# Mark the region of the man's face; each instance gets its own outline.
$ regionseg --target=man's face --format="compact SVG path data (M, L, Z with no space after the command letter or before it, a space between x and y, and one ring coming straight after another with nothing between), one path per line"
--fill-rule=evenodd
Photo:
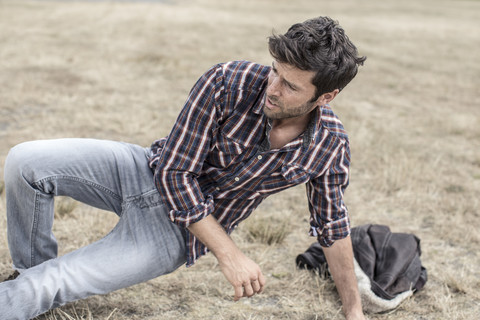
M307 114L317 107L319 99L312 101L314 97L316 89L311 80L315 74L313 71L304 71L290 65L274 61L272 64L272 69L269 75L265 101L264 112L266 116L273 120L299 117Z

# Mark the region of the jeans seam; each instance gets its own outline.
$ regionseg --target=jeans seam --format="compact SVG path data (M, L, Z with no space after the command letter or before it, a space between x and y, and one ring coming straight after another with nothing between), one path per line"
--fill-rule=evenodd
M65 176L61 175L63 176L53 176L41 179L33 183L34 186L38 187L39 184L46 181L49 181L57 179L62 179L67 180L74 181L86 184L92 187L105 192L116 198L118 200L122 200L122 197L116 193L109 189L99 184L89 180L76 177L69 176Z
M38 191L35 191L35 204L33 218L31 233L30 246L31 253L30 254L30 264L29 268L35 265L35 241L38 228L38 222L39 202Z

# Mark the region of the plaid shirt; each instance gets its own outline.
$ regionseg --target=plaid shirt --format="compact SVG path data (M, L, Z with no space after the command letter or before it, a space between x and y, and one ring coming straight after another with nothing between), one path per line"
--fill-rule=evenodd
M350 157L348 138L342 125L329 106L318 107L306 131L280 149L270 149L269 136L271 123L262 111L270 67L243 61L215 65L199 79L193 88L169 136L152 143L149 165L154 171L155 184L169 212L170 220L184 228L212 213L228 234L243 220L269 195L299 184L305 184L310 212L310 235L318 237L321 246L331 246L335 240L345 238L350 232L349 217L343 199L343 194L348 184L348 177ZM187 254L187 266L191 266L197 258L209 250L187 230L186 236Z

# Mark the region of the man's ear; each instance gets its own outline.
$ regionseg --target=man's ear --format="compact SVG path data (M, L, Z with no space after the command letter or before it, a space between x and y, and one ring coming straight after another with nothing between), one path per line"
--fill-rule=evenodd
M338 95L339 91L339 89L336 89L332 91L327 93L322 94L317 100L317 104L322 106L329 103Z

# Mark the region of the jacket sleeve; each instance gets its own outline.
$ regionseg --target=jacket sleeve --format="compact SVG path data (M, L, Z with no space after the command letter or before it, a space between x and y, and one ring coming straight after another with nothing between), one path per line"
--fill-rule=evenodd
M189 96L168 137L158 160L154 176L156 186L165 204L169 210L169 217L175 223L183 227L187 227L191 224L202 219L213 212L214 205L212 196L202 194L197 179L209 150L212 138L212 130L216 124L217 114L220 109L215 100L221 90L221 70L218 66L210 69L200 78L190 92Z
M345 141L333 159L332 162L324 174L314 179L310 180L307 184L307 196L309 201L310 217L310 235L317 237L320 244L325 247L331 246L335 240L339 240L347 237L350 233L350 223L347 208L343 200L345 190L349 182L349 174L350 154L348 141Z

